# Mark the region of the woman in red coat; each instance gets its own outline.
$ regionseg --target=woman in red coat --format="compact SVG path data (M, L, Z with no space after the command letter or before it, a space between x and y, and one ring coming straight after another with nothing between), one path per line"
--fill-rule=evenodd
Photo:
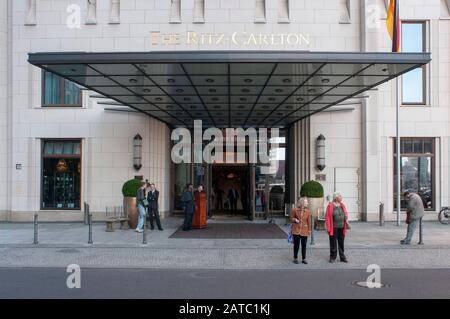
M342 262L348 262L344 252L344 241L346 234L347 230L348 212L346 206L342 200L342 195L338 192L333 193L333 201L328 204L326 211L325 220L325 224L327 231L329 235L330 249L330 262L332 263L336 261L337 255L337 251L339 251L339 257Z

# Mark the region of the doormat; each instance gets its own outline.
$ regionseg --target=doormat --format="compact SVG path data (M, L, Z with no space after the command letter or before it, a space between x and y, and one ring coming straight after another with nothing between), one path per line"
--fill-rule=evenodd
M181 227L168 238L180 238L203 239L286 239L287 235L277 224L261 224L239 223L210 223L206 228L200 229L193 229L189 231L183 231Z

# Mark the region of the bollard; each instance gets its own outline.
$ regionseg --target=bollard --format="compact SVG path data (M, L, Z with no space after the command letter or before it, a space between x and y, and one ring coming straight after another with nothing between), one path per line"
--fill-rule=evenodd
M143 230L142 235L143 233L142 238L142 244L145 245L147 244L146 235L146 217L144 217Z
M424 244L423 241L422 226L422 218L420 218L419 225L419 241L418 245L422 245Z
M385 221L384 218L384 203L380 202L379 209L379 226L384 226Z
M34 239L33 244L37 245L39 243L38 240L38 215L36 212L34 215Z
M315 245L314 234L314 219L313 214L310 214L310 222L311 232L311 236L310 245Z
M84 203L84 224L87 225L88 225L88 205L85 201Z
M88 218L89 226L88 243L89 244L93 244L92 235L92 214L89 212Z

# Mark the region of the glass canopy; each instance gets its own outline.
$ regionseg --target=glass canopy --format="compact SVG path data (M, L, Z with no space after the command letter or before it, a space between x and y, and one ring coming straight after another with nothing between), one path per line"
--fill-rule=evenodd
M179 51L175 52L72 53L29 53L29 63L54 73L122 104L165 122L172 127L184 126L192 128L194 120L203 120L203 127L286 127L295 122L346 100L425 64L430 61L430 53L364 53L269 51Z

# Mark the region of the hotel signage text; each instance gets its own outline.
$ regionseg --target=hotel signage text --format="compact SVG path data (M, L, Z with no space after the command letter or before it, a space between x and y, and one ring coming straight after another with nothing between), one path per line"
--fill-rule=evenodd
M254 33L237 31L230 34L220 33L200 33L192 31L187 31L186 34L174 33L165 33L157 31L151 31L151 42L153 46L178 45L212 46L223 46L232 45L241 47L254 46L278 46L282 45L297 46L310 46L310 39L309 35L298 33Z

